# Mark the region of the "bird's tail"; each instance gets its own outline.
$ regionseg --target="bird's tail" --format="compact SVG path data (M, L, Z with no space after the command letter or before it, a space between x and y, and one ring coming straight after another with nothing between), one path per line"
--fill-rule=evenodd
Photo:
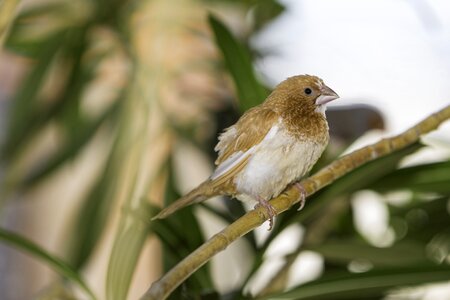
M152 220L158 219L162 219L172 214L180 209L192 204L202 202L215 195L214 191L211 184L211 180L207 180L194 189L190 192L184 196L180 198L165 208L160 211L157 215L152 218Z

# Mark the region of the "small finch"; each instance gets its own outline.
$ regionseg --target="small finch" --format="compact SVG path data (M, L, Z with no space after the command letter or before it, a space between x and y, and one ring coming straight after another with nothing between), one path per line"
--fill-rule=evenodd
M251 200L266 208L270 218L270 230L276 212L268 201L277 196L289 185L295 183L308 173L321 155L329 141L328 125L325 114L326 104L340 97L334 91L324 84L319 77L307 75L300 75L291 77L280 83L263 103L249 110L232 126L228 128L220 135L218 143L215 148L218 153L218 157L215 163L217 167L210 177L193 190L164 209L152 219L165 218L179 209L191 204L201 202L211 197L219 195L228 195L243 201ZM300 185L294 185L301 191L301 208L304 204L305 192Z

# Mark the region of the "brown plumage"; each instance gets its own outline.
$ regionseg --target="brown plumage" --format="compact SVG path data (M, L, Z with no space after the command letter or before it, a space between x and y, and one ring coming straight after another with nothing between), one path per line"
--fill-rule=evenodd
M270 227L275 213L268 200L277 196L290 184L298 180L310 170L322 153L328 142L328 126L325 116L325 103L338 98L337 94L323 83L321 79L315 76L305 75L291 77L280 83L263 103L249 110L232 126L226 129L221 135L215 150L219 152L216 162L217 168L209 178L189 193L164 209L152 219L164 218L181 208L191 204L200 202L217 195L229 195L242 200L252 199L267 208L270 216Z

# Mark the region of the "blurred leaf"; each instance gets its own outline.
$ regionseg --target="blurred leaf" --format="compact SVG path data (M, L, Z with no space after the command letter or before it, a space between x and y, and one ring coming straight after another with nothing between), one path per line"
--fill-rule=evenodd
M76 156L85 145L89 142L100 126L112 116L114 115L118 107L118 103L115 103L101 115L96 119L91 121L87 121L83 124L78 124L77 134L67 139L67 142L61 150L42 166L26 177L21 184L23 188L31 188L47 177L50 174L67 161Z
M450 277L450 266L428 265L430 266L422 266L404 267L374 270L359 274L345 273L326 275L317 280L310 282L284 293L269 296L261 299L319 299L323 300L328 299L368 299L368 297L381 297L390 289L402 286L406 286L424 284L432 282L447 281Z
M126 9L126 5L132 1L114 0L95 0L96 4L96 13L95 20L100 23L108 23L116 26L118 22L121 19L120 16Z
M276 0L261 0L255 2L254 11L253 10L254 16L254 25L256 30L260 30L264 26L270 21L285 11L285 7Z
M2 46L5 39L8 34L9 29L16 15L16 11L19 4L20 0L5 0L0 2L0 46Z
M423 243L428 243L434 236L446 231L450 231L450 214L448 210L448 196L444 196L433 200L421 201L413 202L401 207L397 207L389 206L391 222L391 226L393 225L394 230L400 226L405 233L405 238L422 242Z
M189 249L193 250L204 242L204 239L200 229L199 224L193 213L194 206L189 206L178 211L172 216L171 216L159 222L166 223L182 239L180 240L185 242L184 246L187 253L183 254L183 256L187 255L190 251ZM181 196L178 192L175 182L172 158L170 157L168 161L165 165L165 170L168 177L165 188L164 199L165 206L166 206L175 201ZM165 267L169 268L172 266L167 266Z
M402 190L406 189L418 192L430 192L450 195L450 161L446 161L444 162L432 163L403 168L397 170L381 178L372 185L370 187L380 192L385 192L395 190Z
M72 227L72 233L68 235L70 239L69 243L70 247L69 251L71 255L70 263L77 269L80 269L86 262L97 245L103 232L108 217L114 205L115 194L117 185L117 165L119 161L116 151L116 147L113 146L113 149L109 155L104 168L101 174L96 180L90 192L86 198L75 219L75 223Z
M74 28L59 34L55 41L59 47L58 51L43 55L39 55L38 60L40 62L45 61L45 70L41 71L40 63L35 67L27 81L23 83L21 88L13 101L13 113L11 119L7 138L2 153L4 159L14 160L15 158L20 157L21 152L20 150L25 148L26 143L44 127L51 119L57 117L68 125L76 117L74 130L78 130L78 125L79 113L78 106L83 90L83 86L92 78L93 68L83 68L82 58L87 47L86 36L86 32L87 28ZM49 63L53 61L56 56L60 57L59 62L63 61L68 65L64 67L69 73L68 79L62 84L64 88L58 98L46 105L42 105L42 101L38 101L38 97L40 90L44 84L45 72L48 72L47 68Z
M19 14L11 27L9 36L5 43L5 47L11 51L26 57L37 59L39 58L40 49L44 46L47 40L61 32L74 29L74 26L81 26L82 24L73 24L74 16L73 5L67 5L71 3L67 1L56 1L49 3L40 3L36 5L29 6L25 6L21 9ZM64 42L59 45L64 48ZM50 23L55 26L47 26Z
M165 219L153 221L152 229L163 242L164 264L164 269L168 270L174 266L181 260L205 242L204 237L194 213L195 206L188 206L177 212L173 215ZM174 300L182 294L197 295L207 290L213 289L213 285L208 264L201 268L192 276L179 288L171 295ZM178 199L180 195L177 190L175 182L173 163L170 158L166 165L166 169L168 176L165 195L165 201L166 205Z
M79 296L78 299L75 295L75 292L66 284L68 283L63 281L57 280L59 281L54 282L40 290L38 295L33 296L33 300L79 300Z
M24 135L28 134L27 130L34 127L30 125L30 121L39 109L37 95L43 84L50 66L56 54L59 50L61 46L61 40L65 32L56 35L45 41L41 46L39 54L39 59L33 69L29 74L18 90L12 101L12 105L9 114L9 123L7 135L4 143L2 146L2 159L10 158L17 148L17 144L23 140Z
M106 295L108 300L120 300L127 299L127 297L132 277L136 268L137 261L140 255L148 234L148 225L152 215L149 207L145 204L146 200L142 199L139 203L140 207L134 208L125 207L123 211L127 215L121 219L119 226L119 230L116 236L109 259L108 269L106 283Z
M54 15L58 16L65 12L65 8L67 7L66 3L64 1L60 2L54 2L44 3L37 5L29 6L25 6L20 12L17 18L17 23L25 22L29 19L32 18L45 17L49 15ZM33 25L33 22L26 22L29 24Z
M61 104L57 105L57 109L52 109L57 113L55 116L69 135L78 135L79 128L79 124L84 122L84 117L80 112L80 103L86 87L94 78L94 73L103 56L96 57L93 62L89 61L85 57L89 47L87 33L88 27L77 29L70 32L67 50L66 60L71 63L71 72L63 90L55 102Z
M46 251L37 245L30 241L14 233L7 231L3 229L0 229L0 239L6 243L32 255L37 258L42 262L46 264L62 276L75 282L82 290L86 292L90 299L96 299L92 291L91 291L78 272L73 269L66 263L60 259L50 254Z
M255 76L251 60L249 55L238 41L233 36L224 24L218 19L212 15L209 15L209 23L213 31L217 45L222 53L227 67L231 74L237 90L241 111L245 111L252 107L262 103L265 98L267 97L268 93L258 81Z
M151 229L156 234L163 244L163 250L164 268L166 271L170 269L187 256L199 246L195 247L191 246L191 242L189 239L188 234L191 229L188 223L182 231L177 225L174 225L172 220L166 219L162 221L160 220L152 221ZM209 264L207 264L199 269L178 288L172 293L170 299L176 299L194 297L207 291L215 290L210 273Z
M407 265L417 263L424 263L429 262L426 256L425 249L425 245L420 243L404 240L390 247L380 248L372 246L360 240L339 239L335 241L327 241L321 245L303 247L303 250L311 250L320 253L328 260L334 261L346 264L354 260L364 260L369 262L376 266L388 266Z

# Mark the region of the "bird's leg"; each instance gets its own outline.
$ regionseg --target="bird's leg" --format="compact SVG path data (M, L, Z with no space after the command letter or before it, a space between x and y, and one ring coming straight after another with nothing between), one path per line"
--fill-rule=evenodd
M266 200L261 197L257 196L256 199L257 199L259 203L254 207L255 209L260 206L265 208L267 210L269 217L269 227L268 231L270 231L272 229L273 225L273 219L275 215L276 217L276 212L272 205Z
M298 209L296 210L298 211L302 210L305 204L306 200L306 195L307 195L306 191L302 185L298 182L294 183L294 188L295 186L298 190L300 194L300 205Z

